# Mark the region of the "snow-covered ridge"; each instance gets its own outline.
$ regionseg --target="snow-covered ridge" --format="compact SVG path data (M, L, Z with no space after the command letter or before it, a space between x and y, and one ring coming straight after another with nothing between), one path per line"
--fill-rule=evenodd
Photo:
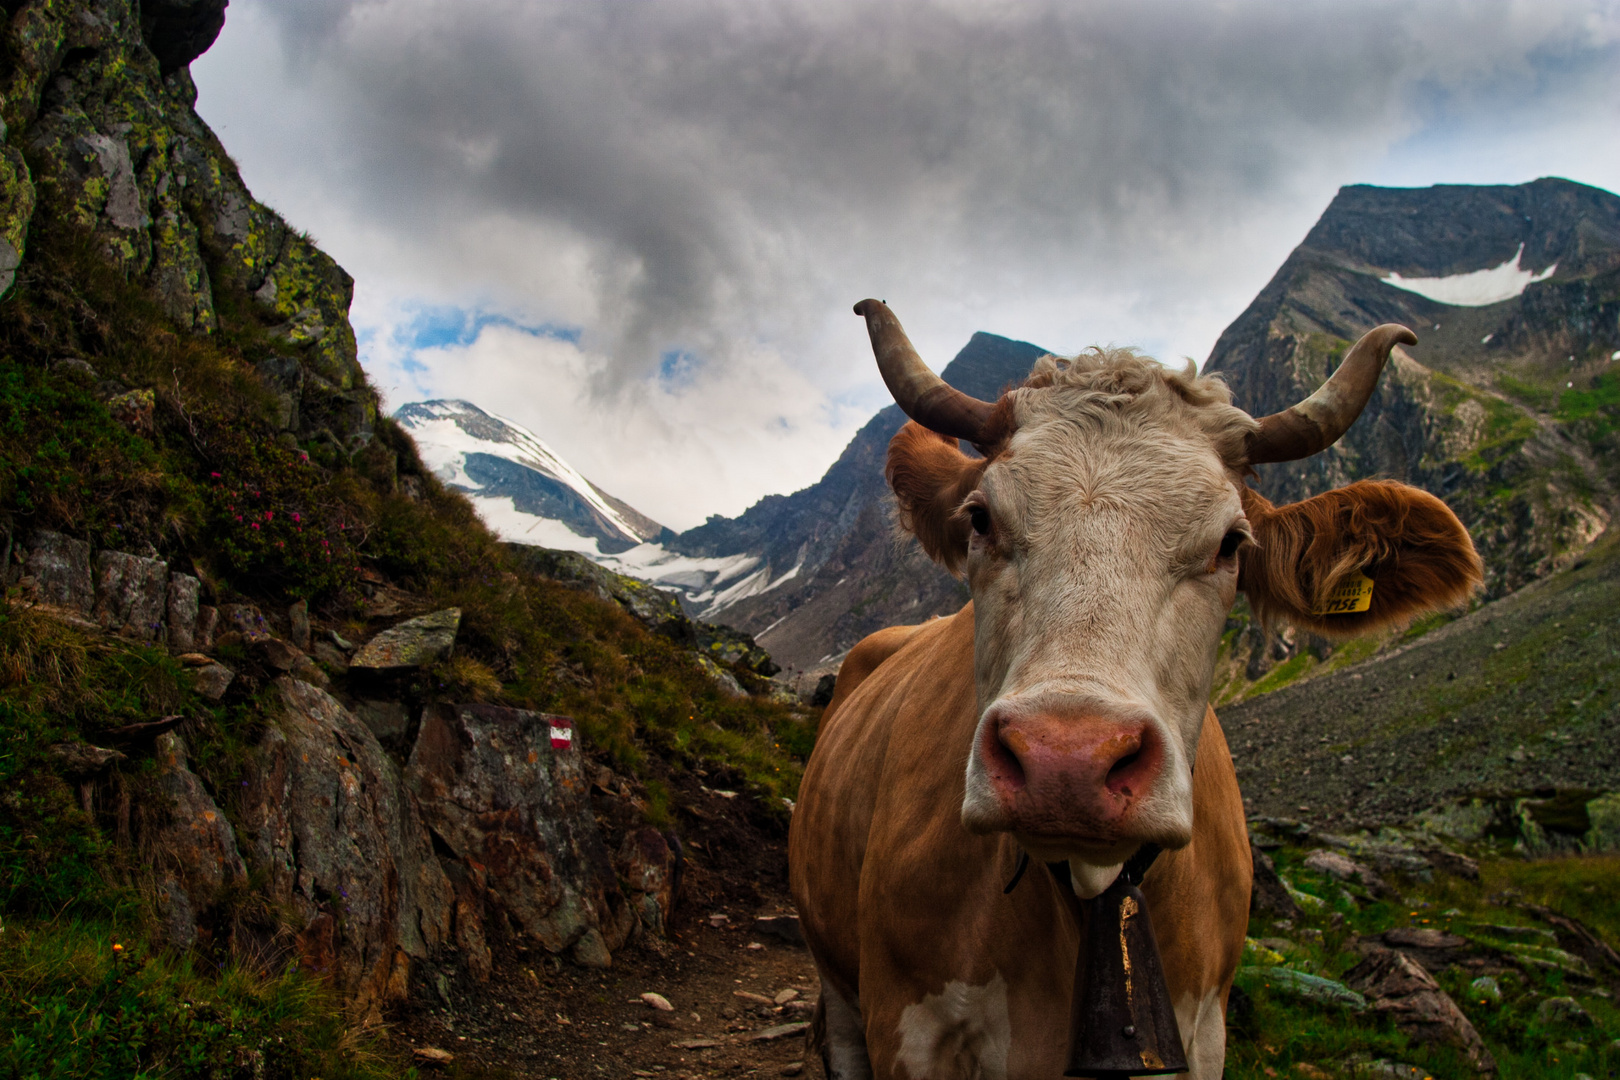
M531 432L517 424L460 400L436 400L403 405L393 415L414 437L424 464L444 483L466 494L486 523L507 541L582 553L604 567L678 592L699 618L709 618L742 599L769 590L797 575L798 565L775 577L758 556L745 554L716 557L690 557L669 550L654 539L665 533L660 526L604 493Z
M1556 261L1538 274L1520 267L1524 246L1522 242L1513 258L1497 266L1468 273L1432 278L1404 278L1394 271L1382 279L1383 283L1418 294L1440 303L1455 306L1485 306L1518 297L1529 285L1549 279L1557 269Z

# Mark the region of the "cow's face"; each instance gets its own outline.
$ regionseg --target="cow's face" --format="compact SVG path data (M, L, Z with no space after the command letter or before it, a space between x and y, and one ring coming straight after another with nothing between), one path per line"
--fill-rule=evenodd
M981 719L970 752L962 819L974 831L1011 830L1036 858L1115 866L1145 839L1176 848L1191 839L1191 778L1221 631L1236 594L1240 550L1253 538L1234 478L1203 435L1152 425L1125 432L1043 416L1020 429L961 506L971 528L965 568L975 604L975 678Z
M1479 580L1479 562L1465 531L1440 500L1400 484L1359 484L1278 509L1246 487L1242 475L1262 425L1231 405L1225 384L1124 352L1096 352L1067 362L1044 357L1025 386L1007 394L975 421L985 459L963 455L953 439L910 423L891 442L887 470L904 522L937 560L966 575L974 601L977 723L968 755L961 823L974 832L1010 831L1033 858L1067 862L1082 896L1106 888L1121 863L1145 841L1176 848L1191 839L1193 820L1192 777L1220 636L1237 591L1245 588L1256 611L1340 637L1464 599ZM1314 612L1339 580L1364 571L1377 582L1372 610L1336 623Z
M1118 865L1145 839L1169 847L1185 845L1192 830L1191 774L1221 632L1237 591L1240 553L1253 539L1229 456L1239 451L1256 422L1228 404L1219 383L1167 371L1151 361L1120 352L1085 357L1061 367L1049 359L1007 401L1009 434L988 463L974 462L919 427L897 439L891 451L890 478L903 494L923 461L955 462L971 488L961 492L949 518L975 604L975 675L980 720L969 753L962 821L972 831L1011 830L1034 858L1104 867Z

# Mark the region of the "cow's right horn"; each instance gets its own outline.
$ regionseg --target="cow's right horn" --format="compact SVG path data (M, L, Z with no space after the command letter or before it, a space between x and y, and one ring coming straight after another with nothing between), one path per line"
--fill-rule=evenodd
M994 406L951 387L923 363L891 310L882 301L867 299L855 305L854 312L865 317L878 366L888 389L903 412L914 421L938 433L978 444Z
M1391 323L1373 328L1354 345L1332 377L1305 400L1279 413L1260 418L1260 428L1250 436L1246 454L1248 465L1299 460L1318 453L1335 443L1358 417L1370 399L1390 353L1396 344L1416 345L1416 335L1405 326Z

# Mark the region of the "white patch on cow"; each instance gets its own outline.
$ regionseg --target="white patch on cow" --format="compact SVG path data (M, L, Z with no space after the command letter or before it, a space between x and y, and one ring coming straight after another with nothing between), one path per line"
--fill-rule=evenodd
M1225 1016L1219 988L1213 988L1201 999L1191 994L1185 995L1175 1009L1188 1063L1190 1080L1217 1080L1223 1075L1226 1038Z
M897 1027L902 1040L896 1058L916 1080L1005 1080L1011 1033L1006 982L998 972L985 986L973 986L956 980L947 984L939 994L932 994L904 1009Z
M1071 858L1068 863L1072 889L1080 899L1091 899L1101 894L1114 882L1122 868L1123 862L1105 867L1094 866Z
M872 1073L858 1001L852 1005L824 978L821 984L821 1003L824 1011L823 1058L828 1080L870 1080Z

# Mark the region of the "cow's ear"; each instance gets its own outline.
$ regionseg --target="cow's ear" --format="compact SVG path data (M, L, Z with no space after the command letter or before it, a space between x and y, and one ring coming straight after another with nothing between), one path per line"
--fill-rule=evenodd
M897 500L900 524L915 536L929 556L956 574L967 552L970 525L956 510L978 484L988 461L963 455L955 438L944 436L910 421L892 439L888 450L885 473Z
M1458 606L1467 600L1482 580L1482 563L1464 526L1441 500L1417 488L1391 481L1364 481L1278 508L1245 486L1242 493L1245 513L1255 534L1256 545L1243 553L1239 583L1261 621L1283 620L1327 638L1343 638L1407 621L1421 614ZM1328 614L1329 610L1359 607L1340 586L1352 586L1361 574L1372 581L1367 610Z

